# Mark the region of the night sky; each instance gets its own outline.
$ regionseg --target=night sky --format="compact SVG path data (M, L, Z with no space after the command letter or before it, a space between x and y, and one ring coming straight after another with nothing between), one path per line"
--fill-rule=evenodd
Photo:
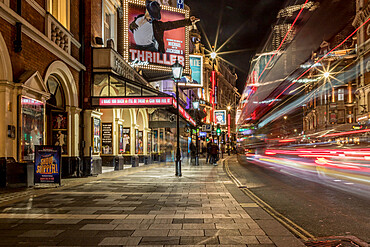
M212 45L214 45L218 23L222 11L222 19L217 48L241 26L244 25L240 32L226 45L222 48L221 52L243 49L251 49L242 53L227 54L220 56L234 64L244 71L236 70L239 78L237 84L240 93L242 93L246 79L246 73L249 69L250 60L264 43L271 31L271 27L275 22L278 11L283 7L285 0L185 0L185 2L191 9L191 13L202 20L196 24L201 31L203 27ZM203 37L202 42L208 50L209 48L206 41Z

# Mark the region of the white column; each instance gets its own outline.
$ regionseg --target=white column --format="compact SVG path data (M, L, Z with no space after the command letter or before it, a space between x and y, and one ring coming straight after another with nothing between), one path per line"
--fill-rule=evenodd
M93 125L92 120L93 117L101 119L102 113L97 111L91 110L86 110L84 113L84 127L85 125L84 132L85 145L84 152L84 156L86 157L90 155L90 147L94 146L93 145Z
M17 123L17 100L18 100L16 91L11 83L6 81L0 81L0 132L0 157L12 158L16 159L17 157ZM15 133L15 137L13 138L8 137L8 125L16 127Z
M80 139L79 126L79 120L81 109L76 107L66 106L66 110L68 114L68 156L73 157L75 157L79 156Z

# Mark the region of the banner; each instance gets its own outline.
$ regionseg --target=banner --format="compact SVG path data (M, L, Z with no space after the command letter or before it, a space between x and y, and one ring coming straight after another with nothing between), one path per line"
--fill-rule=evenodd
M186 54L187 38L185 34L185 23L180 24L178 23L175 24L170 22L185 19L185 15L186 11L170 7L166 8L161 7L161 9L155 6L159 5L152 5L148 7L135 1L128 1L128 11L127 16L128 20L128 60L131 66L142 66L159 65L167 68L174 64L177 58L180 64L182 64L185 68L186 62Z
M182 78L179 82L179 85L185 86L184 85L188 86L203 87L203 56L195 55L191 55L189 56L190 62L191 76L186 76Z
M35 184L40 183L56 183L61 184L61 175L60 171L61 163L61 146L41 145L35 145L35 169L34 182Z

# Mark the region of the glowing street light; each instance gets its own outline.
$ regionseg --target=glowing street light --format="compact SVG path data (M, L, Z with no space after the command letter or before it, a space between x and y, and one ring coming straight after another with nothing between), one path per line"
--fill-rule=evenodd
M325 78L329 78L330 74L329 72L325 72L324 75Z
M284 116L284 120L287 120L287 116Z
M231 110L231 106L229 106L231 105L227 106L227 110L230 111Z
M216 52L212 52L210 55L212 59L215 59L217 57L217 53Z

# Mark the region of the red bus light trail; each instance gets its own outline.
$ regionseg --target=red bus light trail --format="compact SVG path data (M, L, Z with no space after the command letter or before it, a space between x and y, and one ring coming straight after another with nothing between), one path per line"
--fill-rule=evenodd
M341 46L350 38L355 34L356 34L358 30L364 26L368 21L369 23L370 18L369 18L362 24L353 32L337 46L327 53L320 59L315 63L308 69L296 79L287 87L276 97L274 101L273 101L267 106L270 106L285 92L293 85L294 85L296 81L297 81L313 68L315 67L313 66L319 63L335 50Z

